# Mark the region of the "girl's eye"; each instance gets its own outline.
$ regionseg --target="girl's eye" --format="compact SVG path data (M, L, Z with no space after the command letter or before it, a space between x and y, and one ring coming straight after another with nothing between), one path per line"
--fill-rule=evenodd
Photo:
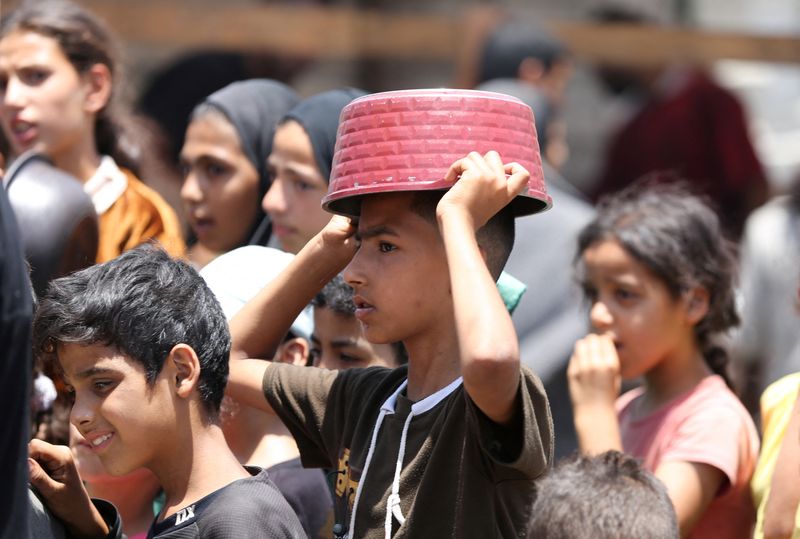
M222 165L214 163L209 163L206 168L206 172L210 177L221 176L228 172L228 168Z
M591 302L596 301L598 294L597 289L589 285L583 285L582 290L583 288L583 294L585 298Z
M379 248L380 252L385 253L391 252L395 250L396 248L395 246L389 243L384 242L380 242L379 244Z
M620 288L615 290L615 295L618 300L623 301L629 301L634 299L639 296L637 294L629 290Z
M46 80L49 74L49 73L43 70L39 69L29 69L21 71L20 75L20 79L26 84L35 86L40 84Z
M321 351L317 348L311 348L309 352L309 360L313 366L316 362L319 358L321 354Z

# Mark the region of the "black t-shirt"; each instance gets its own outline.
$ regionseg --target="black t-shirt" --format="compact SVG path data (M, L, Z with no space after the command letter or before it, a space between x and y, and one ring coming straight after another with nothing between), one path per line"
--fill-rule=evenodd
M305 531L310 538L325 537L331 537L330 529L325 534L322 529L326 522L332 521L333 499L323 471L319 469L309 469L303 468L299 457L294 459L276 464L267 469L270 477L296 513Z
M29 394L31 383L31 344L32 296L18 228L5 191L0 184L0 408L4 417L0 424L0 474L5 484L0 491L0 537L27 537L28 533L28 482L27 449L30 411Z
M192 539L196 538L211 539L226 539L233 538L250 539L273 538L278 539L305 538L306 534L291 507L269 477L268 472L254 467L247 467L252 477L235 481L187 506L161 522L154 522L148 533L148 539Z

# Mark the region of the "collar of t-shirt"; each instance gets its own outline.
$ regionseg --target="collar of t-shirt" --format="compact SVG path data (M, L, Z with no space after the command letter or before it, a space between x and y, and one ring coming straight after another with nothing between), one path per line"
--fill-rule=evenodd
M174 514L158 523L158 517L155 518L148 532L147 539L150 539L168 531L171 532L181 528L189 526L195 523L200 517L205 510L213 504L216 498L228 485L226 485L195 502L179 510ZM244 466L253 478L263 471L261 468L254 466Z
M91 197L97 215L102 215L120 198L127 188L128 182L127 176L119 168L111 156L103 156L100 165L91 178L83 184L84 191Z

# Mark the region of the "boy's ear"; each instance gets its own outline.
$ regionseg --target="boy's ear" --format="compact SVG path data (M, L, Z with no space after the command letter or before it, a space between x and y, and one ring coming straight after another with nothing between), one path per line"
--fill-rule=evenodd
M88 112L97 113L106 107L111 97L112 85L112 76L108 66L99 63L91 66L87 72L83 75L86 92L84 99L84 109Z
M703 287L697 286L688 291L686 295L686 310L688 322L693 326L698 324L707 315L709 308L710 295L707 289Z
M169 365L172 379L171 382L175 389L176 394L182 398L188 398L199 382L200 370L201 370L199 360L195 351L187 344L179 343L173 347L168 356L167 361Z
M309 357L310 347L308 341L301 337L297 337L284 342L279 349L274 359L277 362L303 366L307 365Z

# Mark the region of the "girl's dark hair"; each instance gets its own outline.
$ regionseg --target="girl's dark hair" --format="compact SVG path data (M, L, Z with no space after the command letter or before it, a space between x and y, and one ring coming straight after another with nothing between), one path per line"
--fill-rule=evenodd
M114 88L120 86L121 75L117 60L117 46L105 25L92 14L81 7L64 0L45 0L34 2L25 2L5 19L0 26L0 40L15 31L29 31L54 39L59 45L61 50L79 74L85 74L93 65L102 64L108 68L112 79L112 93L108 103L96 116L95 129L95 138L97 150L100 154L109 155L121 166L128 168L137 173L139 156L141 152L125 129L121 112L117 110Z
M718 216L705 201L693 193L684 182L660 174L648 177L600 201L596 218L583 229L578 239L578 249L575 263L580 271L581 256L586 249L600 241L615 240L631 255L660 278L674 299L697 285L709 293L709 311L695 327L695 335L705 360L713 372L723 377L728 385L732 387L727 371L728 353L717 341L717 336L740 323L735 304L734 291L737 269L735 246L723 233Z

